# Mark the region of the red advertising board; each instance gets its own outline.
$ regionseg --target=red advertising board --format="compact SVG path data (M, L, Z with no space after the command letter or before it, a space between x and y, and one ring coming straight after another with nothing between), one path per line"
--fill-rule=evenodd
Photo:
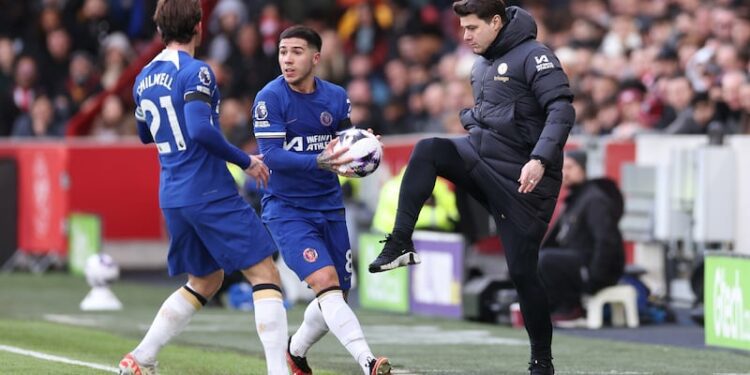
M158 179L159 167L156 153L153 148L134 142L107 144L91 141L49 142L15 141L0 141L0 156L10 157L16 160L18 167L18 246L21 251L34 255L55 254L62 256L67 255L67 219L70 212L85 212L99 215L103 224L104 240L158 240L164 238L162 218L158 205Z
M67 243L65 229L65 220L68 210L67 190L68 186L65 167L67 163L67 154L65 145L60 143L21 143L1 142L0 147L0 155L9 156L16 158L18 169L18 245L21 250L33 254L46 254L55 253L63 256L67 250Z
M34 254L58 253L63 256L67 251L66 220L71 211L97 214L102 219L104 240L160 240L166 237L158 201L159 164L154 147L139 144L136 140L113 143L104 143L91 140L79 140L55 142L14 141L0 141L0 156L8 156L17 160L19 174L18 219L18 245L21 250ZM422 136L384 138L385 148L384 162L392 173L397 173L407 163L414 145ZM607 144L604 159L606 175L619 180L621 164L635 160L635 145L629 142ZM569 147L573 147L575 142L569 142Z
M156 151L152 145L143 145L136 141L113 144L77 141L69 143L69 171L71 186L69 197L71 210L96 214L102 219L103 236L105 240L158 240L164 238L162 215L158 205L159 164Z

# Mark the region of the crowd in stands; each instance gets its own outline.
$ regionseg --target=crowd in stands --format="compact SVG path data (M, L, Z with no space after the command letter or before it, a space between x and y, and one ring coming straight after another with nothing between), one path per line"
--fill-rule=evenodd
M538 39L554 49L570 78L576 97L577 122L572 134L629 138L639 133L700 134L713 127L727 133L750 133L750 3L740 0L527 0L507 2L529 10L538 22ZM317 72L322 77L346 87L352 101L352 122L385 135L421 132L438 133L463 133L458 117L459 109L473 105L468 77L475 55L461 42L462 32L448 0L311 0L305 1L219 0L206 25L208 31L198 55L213 66L222 95L221 122L226 134L236 134L235 129L248 129L249 108L257 91L280 73L276 57L279 32L293 23L304 23L317 29L323 37L322 59ZM0 136L64 136L69 119L92 102L92 97L113 86L131 63L154 39L156 31L151 18L157 0L33 0L4 2L0 20ZM92 136L112 141L135 133L132 97L129 89L108 97L89 132Z

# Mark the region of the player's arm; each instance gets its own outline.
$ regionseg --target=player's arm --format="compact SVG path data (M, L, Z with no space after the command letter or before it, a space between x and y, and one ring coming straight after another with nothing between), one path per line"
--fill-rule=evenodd
M218 127L213 126L212 111L210 104L210 98L205 94L195 92L191 94L186 94L184 111L187 131L191 138L205 148L208 152L221 159L237 165L243 169L247 169L251 163L251 159L249 155L245 153L235 146L229 143L221 133Z
M262 134L260 135L256 134L256 136L261 153L265 156L265 163L273 170L286 170L311 171L317 168L316 155L312 154L306 154L294 153L283 149L284 139L276 137L267 137Z
M255 135L261 152L264 156L264 161L270 169L282 171L297 171L302 172L323 169L334 171L337 166L348 161L338 160L340 155L347 150L332 153L332 149L335 144L335 140L329 144L324 151L319 154L306 154L293 152L283 148L286 137L286 129L281 112L281 104L275 94L264 90L259 93L253 106L253 119Z
M146 121L146 117L144 112L141 108L139 103L140 103L136 87L138 86L134 84L133 91L133 95L135 104L136 102L136 107L134 115L136 120L136 126L138 135L142 143L147 144L155 142L153 138Z
M540 47L529 54L525 63L526 77L539 104L546 114L546 119L544 127L531 155L533 159L539 159L544 165L562 165L562 151L575 120L575 111L571 103L573 99L573 94L569 86L568 78L563 70L559 61L553 53L545 47Z
M200 65L198 69L186 71L185 82L183 96L185 104L183 109L187 132L194 141L202 146L211 154L223 160L234 164L246 170L251 166L252 160L250 156L235 146L229 143L221 133L218 126L214 126L212 106L212 95L218 96L214 75L207 65Z
M136 120L137 132L140 139L143 144L153 143L154 141L153 137L150 131L146 122L146 119L140 107L137 107L135 116Z

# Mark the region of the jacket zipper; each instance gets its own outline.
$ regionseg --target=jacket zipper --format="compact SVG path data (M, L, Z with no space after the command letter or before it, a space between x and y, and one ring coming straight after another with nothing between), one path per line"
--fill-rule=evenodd
M494 64L494 59L492 60L488 60L489 64L483 75L481 84L481 88L479 97L478 110L478 116L479 114L478 120L483 118L482 114L484 99L484 93L485 85L487 82L487 74L491 69Z

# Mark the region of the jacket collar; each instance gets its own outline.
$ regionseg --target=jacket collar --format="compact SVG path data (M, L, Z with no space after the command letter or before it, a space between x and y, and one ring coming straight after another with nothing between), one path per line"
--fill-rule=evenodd
M494 59L503 55L513 48L529 39L536 39L537 33L537 27L535 22L531 15L526 11L516 6L506 8L508 21L499 32L497 37L490 46L481 56L487 59Z

